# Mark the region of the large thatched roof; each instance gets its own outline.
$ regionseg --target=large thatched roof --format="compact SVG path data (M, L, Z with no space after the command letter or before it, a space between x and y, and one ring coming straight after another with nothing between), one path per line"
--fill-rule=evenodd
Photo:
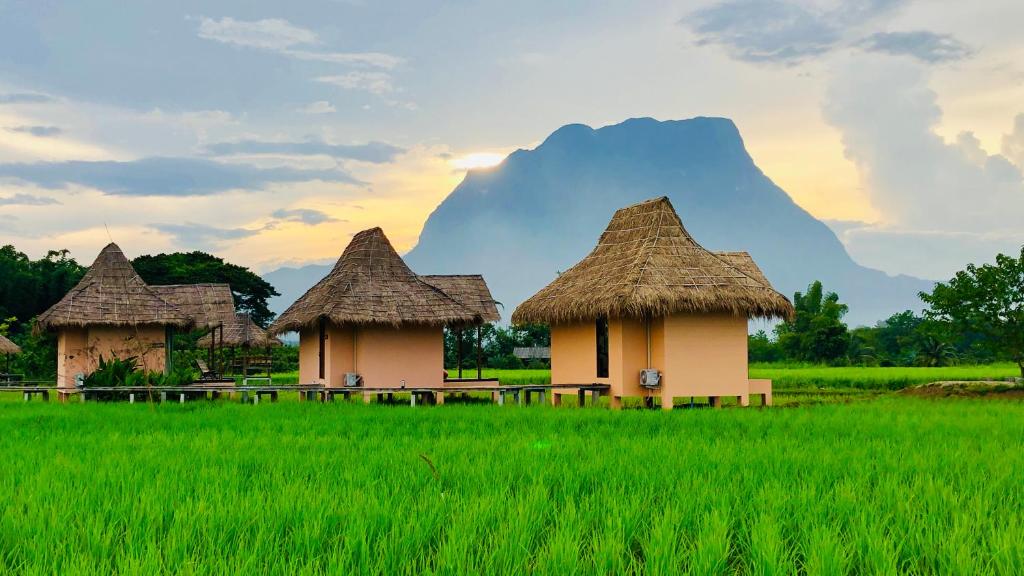
M426 282L410 270L395 250L379 227L357 233L330 273L288 308L269 328L271 335L292 331L316 324L322 317L338 324L371 324L399 326L403 324L441 325L476 321L478 315L437 288Z
M602 235L596 248L585 258L517 308L512 317L514 323L537 322L555 323L588 320L604 315L615 317L661 316L681 312L722 312L751 317L789 317L794 313L790 302L768 285L762 274L752 274L756 267L751 259L746 273L744 257L717 255L701 247L687 232L667 197L661 197L618 210Z
M420 278L443 292L461 304L474 312L485 322L497 322L500 318L496 303L482 275L425 275Z
M263 348L280 345L280 341L270 335L252 320L249 314L245 313L233 314L231 322L225 322L223 330L223 344L228 347L235 348ZM212 337L216 337L216 343L220 343L220 334L211 331L197 341L197 346L203 348L210 347Z
M40 329L48 329L97 325L114 326L163 325L174 326L186 326L192 324L192 320L187 313L163 299L139 277L119 247L112 243L104 248L80 282L57 303L38 317L36 326Z
M17 345L3 335L0 335L0 354L19 354L21 350Z
M226 325L235 322L235 309L232 291L228 284L205 283L205 284L149 286L153 291L164 300L180 309L192 319L197 328L211 328L222 323Z

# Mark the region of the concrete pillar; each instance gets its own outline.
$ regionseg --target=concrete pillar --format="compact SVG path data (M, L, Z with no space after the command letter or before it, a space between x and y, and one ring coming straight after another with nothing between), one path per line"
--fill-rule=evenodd
M620 396L612 395L608 397L610 399L609 403L609 407L614 410L622 410L622 397Z
M745 407L749 407L750 405L750 399L749 394L745 394L738 397L740 406Z
M435 404L438 405L443 405L445 400L445 393L441 392L436 392L435 395Z
M562 405L562 398L560 394L552 390L551 397L551 405L557 407Z
M674 397L667 393L664 393L661 397L661 406L663 410L673 410L673 405Z
M363 400L365 404L370 404L372 400L372 395L369 393L363 393Z
M709 397L709 402L712 407L718 409L722 408L722 398L717 396L712 396L714 397Z

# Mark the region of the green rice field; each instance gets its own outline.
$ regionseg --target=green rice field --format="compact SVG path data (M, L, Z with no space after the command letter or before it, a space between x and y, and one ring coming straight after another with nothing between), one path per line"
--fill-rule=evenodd
M22 403L9 397L0 402L0 572L22 574L619 574L1024 574L1024 402L998 398L930 400L885 393L849 402L760 409L649 411L449 404L432 407L284 402L254 406L212 401L162 405Z

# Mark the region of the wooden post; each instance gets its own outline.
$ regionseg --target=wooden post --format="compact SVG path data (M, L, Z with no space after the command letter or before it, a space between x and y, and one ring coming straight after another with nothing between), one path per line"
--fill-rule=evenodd
M578 399L578 406L580 407L584 407L585 405L585 390L581 388L579 388L577 393Z
M477 379L480 380L482 379L482 325L478 323L477 328L477 358L476 362L477 368Z

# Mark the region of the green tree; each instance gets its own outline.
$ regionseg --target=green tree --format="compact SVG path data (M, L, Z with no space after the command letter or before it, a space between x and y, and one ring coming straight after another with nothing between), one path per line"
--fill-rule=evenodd
M845 356L849 343L848 329L842 319L848 310L848 306L839 302L839 296L833 292L825 293L820 281L816 281L808 287L806 294L798 292L794 295L795 318L791 321L779 324L775 329L780 347L790 359L813 362L833 362Z
M1016 362L1024 378L1024 247L1018 258L1001 254L997 255L995 264L968 265L966 269L957 273L950 281L937 284L931 293L921 292L920 297L930 307L925 313L928 318L941 322L946 322L962 333L973 333L980 336L982 344L995 354Z
M751 362L774 362L782 359L782 351L777 341L771 339L767 333L763 330L759 330L754 335L748 335L748 360Z
M132 261L133 266L146 283L153 285L211 283L225 283L231 286L237 309L250 314L254 322L265 327L274 317L267 304L268 298L279 295L274 287L247 268L226 262L222 259L203 252L196 251L187 253L177 253L139 256Z
M24 332L30 320L47 309L61 299L84 275L86 269L70 258L68 250L49 251L46 256L38 260L32 260L9 244L0 248L0 318L16 317L18 323L11 326L12 333Z

